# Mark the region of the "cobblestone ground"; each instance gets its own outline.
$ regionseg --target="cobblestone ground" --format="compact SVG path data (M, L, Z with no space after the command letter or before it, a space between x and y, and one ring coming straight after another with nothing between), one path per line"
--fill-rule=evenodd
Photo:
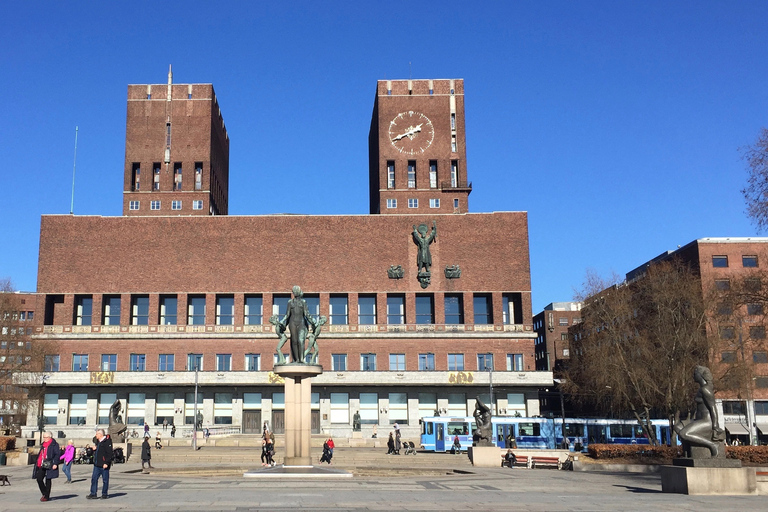
M0 467L0 474L8 474L13 485L0 488L0 511L48 510L55 511L175 511L318 510L350 511L409 510L440 511L466 510L499 511L519 510L542 511L674 511L737 510L741 512L766 510L766 497L698 497L662 494L658 475L588 473L550 470L500 469L477 469L468 474L391 477L373 476L333 479L258 479L235 476L178 476L171 474L140 474L138 464L127 463L113 468L110 485L111 498L107 500L85 500L89 491L91 467L73 466L73 484L66 485L63 478L53 480L52 501L41 504L36 482L31 479L31 467Z

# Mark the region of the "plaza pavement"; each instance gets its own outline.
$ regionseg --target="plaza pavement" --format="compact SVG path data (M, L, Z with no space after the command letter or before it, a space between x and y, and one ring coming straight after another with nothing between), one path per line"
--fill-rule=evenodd
M13 485L0 488L0 511L173 511L244 511L249 510L280 511L294 510L373 511L396 510L451 511L457 510L506 511L513 510L536 511L678 511L736 510L743 512L766 510L766 496L706 497L662 494L658 474L601 473L515 468L477 469L465 466L461 460L446 458L446 465L455 460L461 473L412 469L411 457L393 457L393 463L403 467L385 468L379 476L368 470L365 476L336 479L267 479L245 478L237 473L237 466L232 466L232 472L207 475L174 473L190 469L187 463L168 463L157 473L142 475L138 461L117 465L111 470L110 500L87 500L92 466L73 466L73 484L66 485L63 477L53 480L52 501L42 504L36 483L31 477L31 467L0 466L0 474L8 474ZM217 470L227 469L223 463Z

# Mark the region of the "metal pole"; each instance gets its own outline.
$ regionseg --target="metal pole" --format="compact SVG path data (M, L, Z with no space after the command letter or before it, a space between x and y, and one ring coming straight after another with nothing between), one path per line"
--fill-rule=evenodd
M565 431L566 433L565 424L565 419L564 399L562 389L560 385L558 385L559 394L560 398L561 411L562 421L561 431L563 439L563 445L567 447L566 444L566 440Z
M493 385L492 377L493 373L493 366L489 366L489 388L490 402L489 406L491 410L491 414L493 415L494 406Z
M198 410L197 412L198 396L198 364L195 360L195 385L194 402L193 425L193 437L192 444L193 450L197 451L197 418Z

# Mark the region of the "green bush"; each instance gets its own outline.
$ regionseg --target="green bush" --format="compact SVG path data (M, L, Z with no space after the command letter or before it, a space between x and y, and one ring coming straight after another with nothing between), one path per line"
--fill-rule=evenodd
M6 451L15 449L15 445L16 439L15 437L4 436L0 436L0 451Z

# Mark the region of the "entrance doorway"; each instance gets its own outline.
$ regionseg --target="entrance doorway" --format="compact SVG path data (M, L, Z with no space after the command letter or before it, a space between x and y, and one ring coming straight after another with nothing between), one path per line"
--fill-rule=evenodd
M243 433L248 434L262 434L261 415L261 410L244 410L243 413Z

